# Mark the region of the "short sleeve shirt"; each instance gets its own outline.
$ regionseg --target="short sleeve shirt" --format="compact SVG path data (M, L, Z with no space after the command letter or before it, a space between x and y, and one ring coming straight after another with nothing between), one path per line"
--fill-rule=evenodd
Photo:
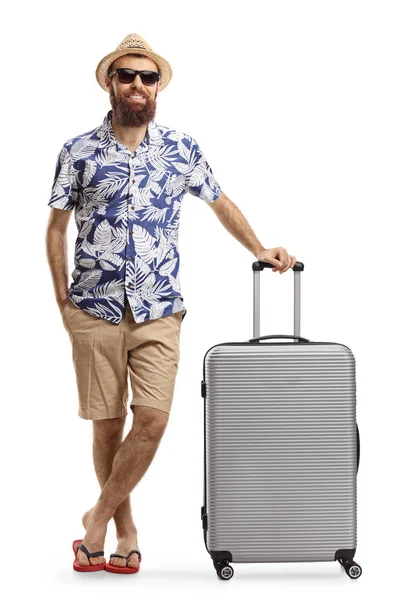
M194 138L185 133L157 124L154 120L148 123L145 140L132 152L116 139L111 122L112 110L109 110L100 126L88 132L66 141L58 155L49 206L64 210L75 210L75 220L78 232L75 244L74 267L68 293L68 298L80 308L95 316L119 324L128 301L136 322L156 319L183 310L183 319L187 312L181 290L179 266L180 262L178 238L181 203L186 193L196 196L208 203L214 202L222 193L206 157Z

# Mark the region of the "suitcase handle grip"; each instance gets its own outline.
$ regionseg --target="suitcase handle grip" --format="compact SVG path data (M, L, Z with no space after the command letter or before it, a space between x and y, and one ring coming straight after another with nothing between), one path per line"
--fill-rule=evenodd
M270 263L261 261L256 261L252 263L252 270L255 271L261 271L265 268L274 268L277 266ZM300 262L297 261L293 267L292 268L293 271L304 271L304 263Z
M284 335L266 335L264 336L258 337L250 339L249 342L257 342L264 339L265 339L286 338L299 340L300 344L302 342L309 342L309 340L305 338L300 336Z

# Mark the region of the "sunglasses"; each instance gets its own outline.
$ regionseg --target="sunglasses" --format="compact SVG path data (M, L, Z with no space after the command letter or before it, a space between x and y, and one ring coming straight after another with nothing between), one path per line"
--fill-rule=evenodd
M116 72L120 83L128 84L132 83L137 75L139 75L143 84L147 86L153 86L160 78L160 73L148 70L142 70L138 71L127 68L117 68L108 75L111 79Z

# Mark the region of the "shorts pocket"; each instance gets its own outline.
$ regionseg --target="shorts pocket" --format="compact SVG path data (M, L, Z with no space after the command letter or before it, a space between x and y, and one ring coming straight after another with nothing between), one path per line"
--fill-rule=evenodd
M62 312L62 317L64 325L65 325L66 321L74 314L76 310L80 310L69 298L68 299L64 308Z
M66 302L61 312L62 317L64 320L64 316L69 303L70 303L70 301L68 297L66 301Z
M180 324L182 323L183 317L183 310L181 310L174 313L176 316Z

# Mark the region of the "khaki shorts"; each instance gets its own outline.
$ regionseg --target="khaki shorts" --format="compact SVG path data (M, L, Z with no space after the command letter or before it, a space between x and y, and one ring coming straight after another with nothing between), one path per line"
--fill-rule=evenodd
M79 417L92 420L121 417L127 414L128 388L128 372L129 374L133 398L130 407L133 412L136 405L147 406L170 412L180 355L180 335L183 310L167 316L139 323L135 322L128 303L122 321L118 324L94 316L78 307L69 298L62 312L63 324L70 337L79 398Z

